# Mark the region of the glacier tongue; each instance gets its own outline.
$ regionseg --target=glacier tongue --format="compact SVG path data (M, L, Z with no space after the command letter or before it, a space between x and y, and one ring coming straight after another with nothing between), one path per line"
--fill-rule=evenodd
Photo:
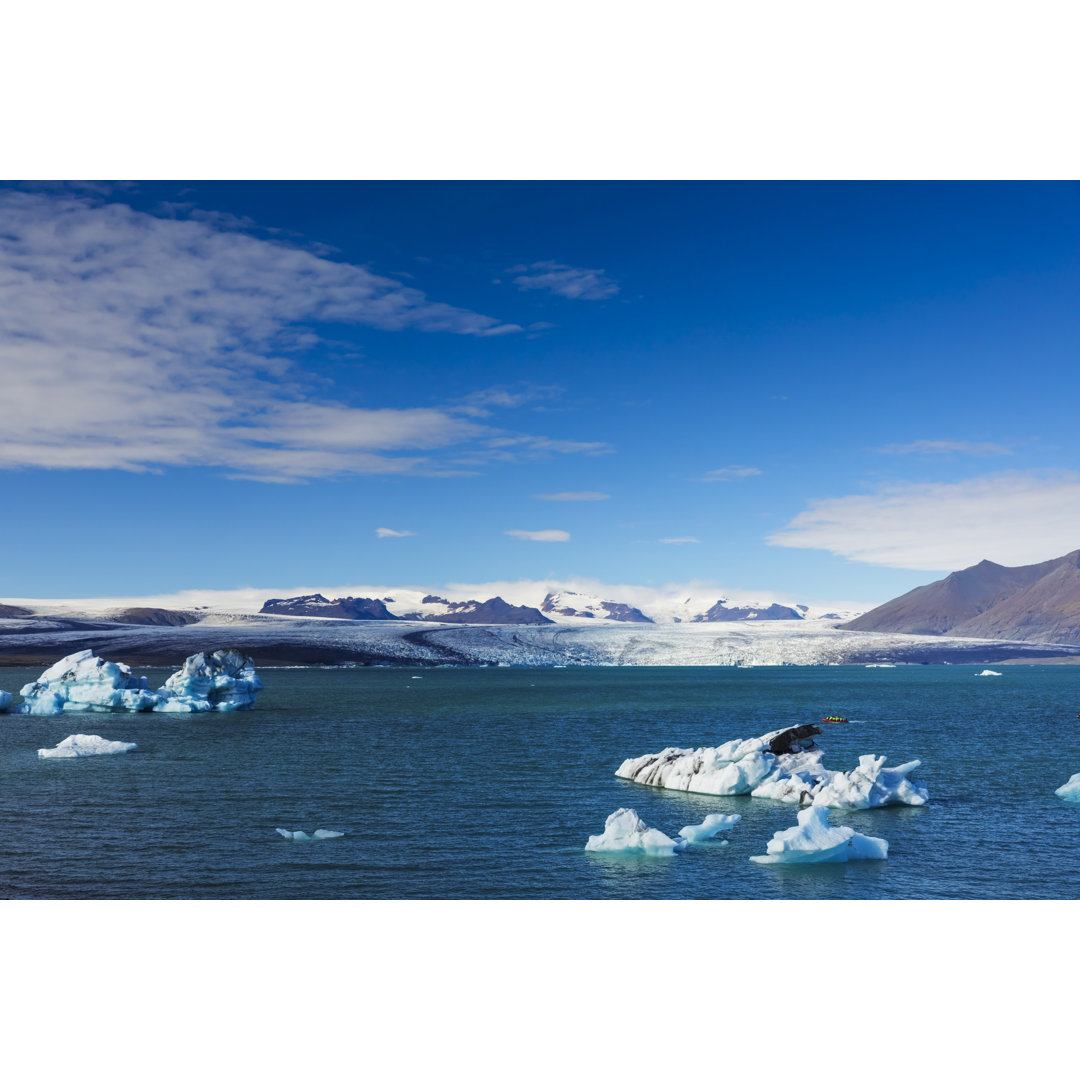
M786 735L799 729L781 729L757 738L732 740L720 746L685 749L670 747L658 753L625 760L614 775L639 783L703 794L724 795L748 795L801 805L807 803L850 809L864 809L894 804L923 805L929 800L926 785L908 776L921 763L916 760L894 768L884 768L885 756L862 755L859 766L849 772L830 771L821 764L822 751L809 738L789 739ZM793 746L790 753L775 753L769 747Z

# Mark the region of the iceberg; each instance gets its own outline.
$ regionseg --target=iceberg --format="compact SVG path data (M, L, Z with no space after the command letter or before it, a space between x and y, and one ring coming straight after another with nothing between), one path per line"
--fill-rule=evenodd
M6 691L0 691L0 713L6 712L11 705L13 698L11 693Z
M1068 781L1062 786L1055 790L1055 795L1067 801L1080 803L1080 773L1076 773L1070 777Z
M276 832L284 838L296 841L321 840L326 839L339 838L345 835L344 832L321 829L315 830L314 834L310 835L303 830L292 831L280 828L276 828Z
M835 863L866 859L886 859L888 854L888 842L882 839L865 836L847 826L829 826L830 808L820 805L814 805L799 812L797 816L798 824L786 830L777 831L767 845L767 854L749 857L751 861L766 864L784 863L789 864Z
M830 771L821 764L822 750L815 746L812 735L822 733L815 725L804 725L778 730L756 738L732 740L717 747L686 749L671 747L660 752L624 761L614 775L639 783L702 794L723 795L749 795L788 803L821 805L849 809L865 809L896 804L923 805L930 799L925 785L909 776L921 764L917 759L893 768L885 768L886 756L862 755L859 766L849 772Z
M159 692L159 700L154 711L175 712L231 711L251 708L262 685L251 660L235 648L207 653L201 652L188 657L180 670L169 677Z
M54 715L66 712L110 711L148 711L158 703L158 695L149 690L147 678L134 676L127 665L102 660L88 649L67 656L45 670L38 679L22 688L23 702L16 708L16 712L35 715Z
M683 842L675 841L679 847L712 839L721 832L730 830L742 819L740 814L708 814L700 825L686 826L680 829L678 834Z
M37 750L38 756L42 758L71 758L125 753L136 748L138 744L119 741L111 741L95 734L74 734L62 740L56 747Z
M589 837L585 850L594 852L640 854L655 856L672 856L680 845L658 830L647 826L633 809L620 808L607 817L603 834Z
M103 660L88 649L65 657L45 670L38 679L22 687L23 702L12 710L17 713L35 715L57 715L70 712L151 711L164 712L185 712L226 711L250 708L261 685L251 660L235 649L195 654L186 659L182 668L171 676L158 691L149 690L147 678L133 675L128 665ZM10 703L11 695L0 691L0 712Z
M989 669L984 669L984 670L976 674L976 677L995 676L1000 676L1004 673L999 672Z

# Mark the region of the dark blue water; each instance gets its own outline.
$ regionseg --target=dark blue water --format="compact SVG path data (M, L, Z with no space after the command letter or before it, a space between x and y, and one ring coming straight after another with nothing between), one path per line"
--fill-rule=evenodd
M423 670L379 669L262 671L266 688L253 712L202 716L131 714L0 718L0 896L31 898L1074 898L1080 895L1080 807L1055 798L1052 791L1080 768L1080 670L1068 667L1004 667L1001 678L974 678L977 667L755 668L455 669ZM622 759L670 746L713 745L835 712L861 722L824 728L826 765L850 769L861 752L886 753L893 765L918 756L933 801L926 807L833 813L833 821L890 841L888 862L797 868L753 865L774 831L794 825L796 808L759 799L691 795L635 785L612 776ZM585 854L584 843L622 805L669 835L715 811L743 814L728 844L665 859ZM140 744L132 754L73 760L40 760L35 752L77 731ZM342 839L300 844L281 840L274 829L344 829ZM0 685L14 690L40 671L0 668Z

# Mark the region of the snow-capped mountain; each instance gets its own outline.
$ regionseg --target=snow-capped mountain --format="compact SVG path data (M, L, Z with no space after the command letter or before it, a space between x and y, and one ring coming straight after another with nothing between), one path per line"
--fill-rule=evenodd
M576 620L581 618L600 619L623 622L649 623L654 621L637 608L626 604L568 590L557 593L549 592L540 605L540 611L558 621L557 617Z

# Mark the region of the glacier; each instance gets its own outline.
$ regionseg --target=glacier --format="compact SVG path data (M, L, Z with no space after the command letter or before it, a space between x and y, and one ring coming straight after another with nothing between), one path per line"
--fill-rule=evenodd
M680 845L662 832L645 824L633 809L620 808L607 817L603 834L589 836L584 850L593 852L639 854L654 856L672 856Z
M831 826L829 822L830 808L820 805L814 805L800 811L797 816L798 825L776 832L766 847L766 854L751 856L750 861L766 864L790 864L837 863L863 859L876 860L887 859L888 841L866 836L846 826Z
M886 756L862 755L856 768L848 772L828 770L821 764L822 750L815 747L812 736L821 732L814 724L777 730L755 738L731 740L719 746L690 749L670 747L656 753L625 760L614 775L641 784L710 795L748 795L801 805L805 803L848 809L866 809L894 804L923 805L930 799L925 785L909 776L921 764L917 759L894 768L885 768Z
M261 685L251 660L235 649L197 653L187 658L181 668L167 679L163 687L155 691L149 690L147 677L135 676L127 665L104 660L87 649L69 655L47 668L37 680L24 686L21 691L23 701L12 712L34 715L58 715L62 713L126 711L184 712L227 711L250 708Z
M1064 785L1055 790L1055 795L1067 801L1080 803L1080 772L1072 775Z
M38 756L42 758L72 758L89 756L119 754L138 748L136 743L107 740L96 734L74 734L62 740L56 747L37 750Z

